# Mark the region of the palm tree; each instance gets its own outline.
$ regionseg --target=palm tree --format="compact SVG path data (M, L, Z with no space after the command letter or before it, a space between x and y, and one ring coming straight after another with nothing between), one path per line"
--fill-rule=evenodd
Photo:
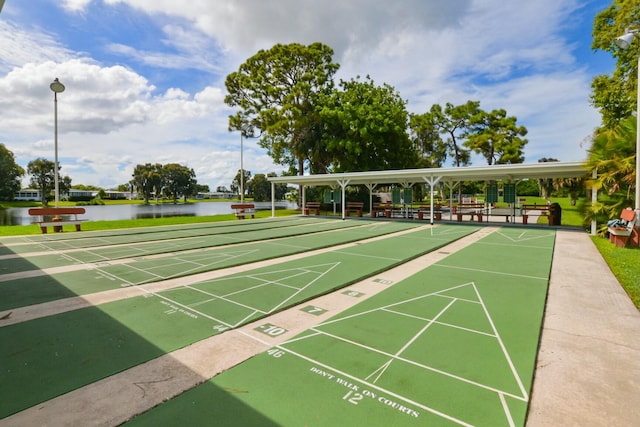
M635 189L635 158L636 120L635 116L628 116L612 128L597 130L589 153L588 168L597 170L597 178L590 180L590 187L600 191L604 190L609 196L605 202L596 204L590 207L590 214L606 213L609 218L618 217L620 212L624 208L632 205L632 199Z

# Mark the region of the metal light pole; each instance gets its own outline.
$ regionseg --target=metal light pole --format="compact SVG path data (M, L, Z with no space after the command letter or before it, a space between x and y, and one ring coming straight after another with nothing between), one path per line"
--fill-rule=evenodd
M640 54L638 60L637 102L637 124L636 147L635 197L635 204L636 218L640 217ZM627 29L625 34L615 39L615 44L622 49L626 49L629 48L634 38L640 38L640 29Z
M55 207L58 208L59 206L59 188L58 155L58 131L57 108L57 94L65 91L65 87L56 77L50 85L50 89L54 92L54 135L55 157L54 174L55 196Z
M240 142L241 142L240 165L241 166L240 173L240 180L241 200L241 204L245 203L244 202L244 179L243 158L243 145L244 129L241 129L240 132L241 137Z

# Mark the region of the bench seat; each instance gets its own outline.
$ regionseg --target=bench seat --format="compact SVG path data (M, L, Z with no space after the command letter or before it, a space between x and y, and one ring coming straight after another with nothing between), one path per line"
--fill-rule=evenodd
M388 218L391 218L392 210L392 204L388 202L383 202L379 203L373 203L373 206L371 210L371 217L374 218L381 216Z
M88 220L86 219L78 218L78 216L86 213L85 208L79 207L55 207L53 208L32 208L28 210L29 215L38 217L38 219L32 222L40 227L42 233L46 235L48 227L53 227L53 232L63 232L63 225L74 225L76 231L81 231L81 223Z
M309 215L311 211L312 212L316 215L320 215L321 202L307 202L305 207L303 210L303 214L305 215Z
M472 203L464 204L465 203L454 206L454 210L453 213L456 214L458 223L462 221L464 215L470 215L470 220L473 221L475 215L478 217L478 222L482 222L485 206L481 203Z
M528 216L531 215L529 212L534 211L538 212L538 216L545 216L550 217L550 209L548 205L526 204L521 204L522 220L523 225L528 225Z
M608 229L610 242L615 244L617 248L618 247L626 247L627 244L631 235L634 231L636 216L635 211L629 208L623 210L620 217L627 225L613 226L609 226Z
M362 217L363 215L363 211L364 203L362 202L347 202L345 212L345 216L350 216L350 213L355 213L358 217Z
M237 219L245 219L246 217L251 216L251 218L255 218L255 204L232 204L230 209L234 209Z

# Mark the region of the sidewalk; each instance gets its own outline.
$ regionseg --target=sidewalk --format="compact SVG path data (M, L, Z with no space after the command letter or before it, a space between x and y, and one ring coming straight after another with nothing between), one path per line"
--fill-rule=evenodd
M527 427L560 426L640 426L640 314L615 278L586 233L557 230L557 235L548 298L529 411Z

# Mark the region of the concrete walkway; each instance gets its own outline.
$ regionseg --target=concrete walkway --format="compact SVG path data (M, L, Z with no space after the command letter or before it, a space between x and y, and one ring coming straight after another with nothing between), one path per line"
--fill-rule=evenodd
M531 427L568 426L640 426L640 314L614 276L587 234L580 232L558 231L557 235L548 297L527 425Z

